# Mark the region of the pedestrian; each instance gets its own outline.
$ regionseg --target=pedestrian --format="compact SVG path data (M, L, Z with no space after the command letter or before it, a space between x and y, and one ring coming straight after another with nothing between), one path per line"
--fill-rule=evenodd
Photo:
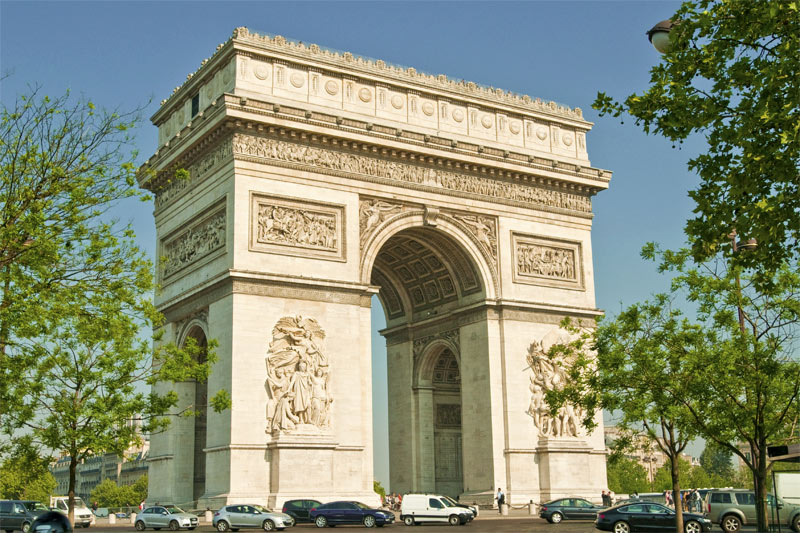
M498 509L501 514L502 514L503 507L502 507L505 503L505 496L501 488L498 488L496 498L498 505Z
M142 511L144 509L145 505L145 501L144 499L140 502L139 506L139 510Z
M603 490L602 493L602 505L605 507L610 507L611 505L609 494L605 491L607 490Z
M608 494L610 505L613 505L614 503L615 495L614 491L609 490Z
M672 507L673 505L672 492L666 489L665 494L665 505Z

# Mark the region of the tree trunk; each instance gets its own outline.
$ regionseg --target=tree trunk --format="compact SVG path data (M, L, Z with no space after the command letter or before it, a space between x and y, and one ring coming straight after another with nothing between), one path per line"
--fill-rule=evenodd
M679 464L680 458L676 455L674 456L670 456L671 477L673 490L673 500L675 505L676 517L676 531L680 533L684 531L683 516L683 506L681 498L679 474Z
M767 532L769 529L769 510L767 506L767 468L766 445L757 445L751 448L753 460L753 470L755 501L756 505L757 532Z
M74 519L74 503L76 479L77 463L76 454L72 454L70 458L69 473L69 483L67 507L68 507L68 517L74 529L75 520Z

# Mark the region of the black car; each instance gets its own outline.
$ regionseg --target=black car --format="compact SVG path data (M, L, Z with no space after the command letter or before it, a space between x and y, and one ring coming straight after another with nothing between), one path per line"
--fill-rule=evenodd
M604 509L604 507L595 505L585 499L581 498L570 497L550 501L541 505L539 514L541 518L547 519L550 523L558 523L565 519L578 520L594 520L599 510Z
M654 531L658 530L675 531L677 514L674 510L661 504L646 502L635 502L617 505L599 512L595 524L596 529L611 531L618 533L629 533L637 531ZM684 527L685 533L703 533L711 530L711 522L702 515L690 513L683 513Z
M321 502L314 500L290 500L283 503L282 512L291 516L294 518L296 523L313 523L314 521L310 516L310 510L321 505Z
M343 524L362 524L368 528L376 526L381 527L386 524L390 524L394 522L395 516L392 512L380 509L372 508L362 503L354 501L339 501L324 504L310 510L310 515L317 527L321 528Z

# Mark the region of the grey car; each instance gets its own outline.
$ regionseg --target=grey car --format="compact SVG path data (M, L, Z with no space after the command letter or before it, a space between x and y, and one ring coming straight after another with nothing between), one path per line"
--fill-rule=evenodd
M717 489L709 491L705 498L708 508L708 516L712 523L719 524L722 530L728 533L739 531L743 525L752 525L756 523L755 491L731 489ZM800 507L778 499L777 510L773 494L767 494L770 525L776 523L778 513L782 525L791 527L795 532L800 532Z
M135 524L136 531L143 531L147 528L151 528L155 530L159 530L163 528L168 528L173 531L184 529L194 530L198 525L198 519L197 515L185 512L176 506L168 505L164 506L152 506L145 509L138 515Z
M241 528L260 528L266 531L282 530L295 524L294 518L287 514L280 512L273 512L261 506L253 504L241 504L239 505L230 505L223 507L213 515L212 525L220 532L230 531L236 531Z
M17 530L28 533L31 525L39 515L50 510L39 502L27 500L4 500L0 502L0 529L4 530L8 533Z

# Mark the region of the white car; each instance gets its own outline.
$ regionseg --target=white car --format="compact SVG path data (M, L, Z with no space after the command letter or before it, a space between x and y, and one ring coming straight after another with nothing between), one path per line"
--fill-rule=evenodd
M134 528L138 531L143 531L147 528L151 528L157 530L164 528L168 528L173 531L184 529L194 530L198 525L198 519L197 515L185 512L176 506L169 505L165 506L154 506L144 509L137 517Z
M433 494L405 494L402 499L400 519L408 526L429 522L449 523L451 525L463 525L470 521L474 516L471 510L454 504L446 497Z

